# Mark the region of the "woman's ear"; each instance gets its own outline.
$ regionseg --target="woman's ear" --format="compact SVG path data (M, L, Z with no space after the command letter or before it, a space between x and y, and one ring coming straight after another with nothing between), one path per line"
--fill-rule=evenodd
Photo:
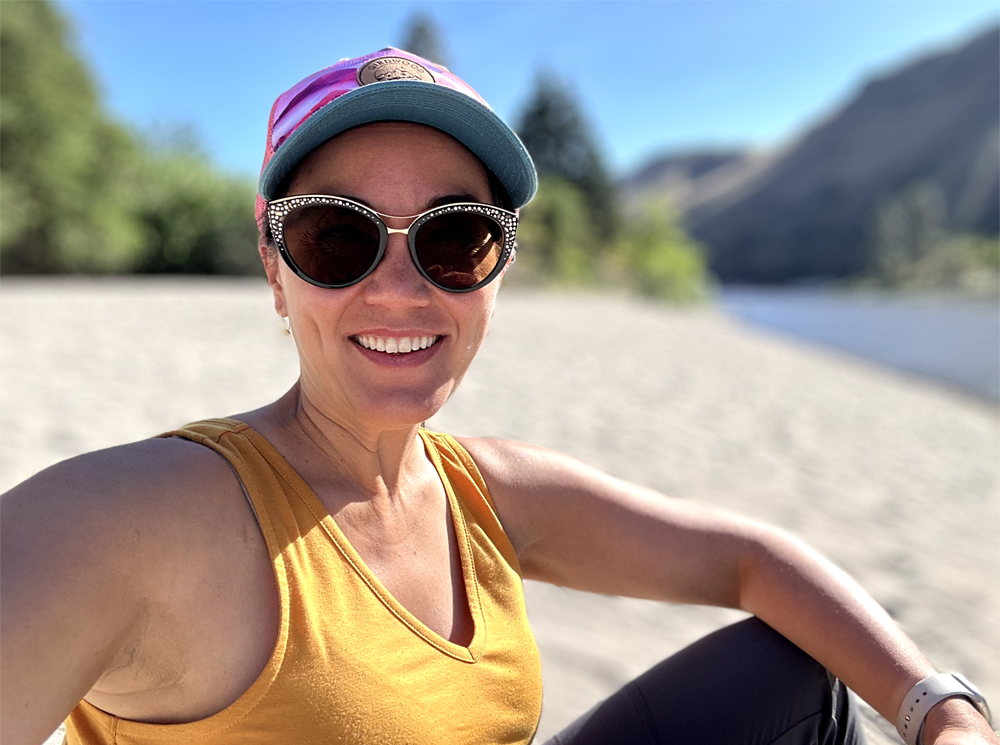
M505 265L497 278L498 287L507 271L516 260L516 255L517 249L515 244Z
M283 318L288 318L287 308L280 271L280 260L276 252L263 235L259 239L258 248L265 270L268 283L272 290L274 298L276 312Z

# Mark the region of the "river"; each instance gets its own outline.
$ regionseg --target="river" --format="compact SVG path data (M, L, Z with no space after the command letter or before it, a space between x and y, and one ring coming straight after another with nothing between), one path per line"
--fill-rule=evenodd
M933 296L914 296L837 291L820 288L780 288L728 287L719 291L718 302L727 313L744 322L864 358L904 372L924 377L982 398L1000 402L1000 305L997 301Z

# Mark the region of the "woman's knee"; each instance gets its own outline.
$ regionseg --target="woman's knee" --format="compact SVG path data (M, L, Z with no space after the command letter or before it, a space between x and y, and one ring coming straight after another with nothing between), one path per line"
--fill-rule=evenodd
M688 728L692 736L699 732L704 742L777 743L820 743L853 742L837 734L855 725L846 689L819 663L758 619L751 618L714 632L667 659L634 681L649 710L657 713L657 726L669 728L672 736L679 736L678 727Z

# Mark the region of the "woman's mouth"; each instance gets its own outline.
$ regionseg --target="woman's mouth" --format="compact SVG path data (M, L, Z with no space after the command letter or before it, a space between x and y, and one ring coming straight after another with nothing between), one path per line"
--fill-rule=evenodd
M437 335L406 337L384 337L358 334L350 337L353 341L363 348L389 354L406 354L428 348L438 342L441 337Z

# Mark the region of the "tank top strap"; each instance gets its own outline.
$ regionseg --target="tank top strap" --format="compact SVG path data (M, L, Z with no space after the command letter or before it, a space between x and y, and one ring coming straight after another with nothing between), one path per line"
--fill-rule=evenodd
M302 520L289 499L290 493L300 495L309 489L297 474L267 440L245 423L235 419L209 419L189 424L179 429L164 433L159 437L180 437L198 443L215 451L226 460L237 476L264 535L271 559L278 571L283 548L296 541L302 534ZM279 584L285 579L279 576Z
M507 564L523 577L515 550L504 530L485 480L468 451L451 435L431 431L421 428L419 432L427 452L433 463L445 479L453 485L456 497L464 510L469 513L466 517L467 521L482 530L489 542L500 552Z

